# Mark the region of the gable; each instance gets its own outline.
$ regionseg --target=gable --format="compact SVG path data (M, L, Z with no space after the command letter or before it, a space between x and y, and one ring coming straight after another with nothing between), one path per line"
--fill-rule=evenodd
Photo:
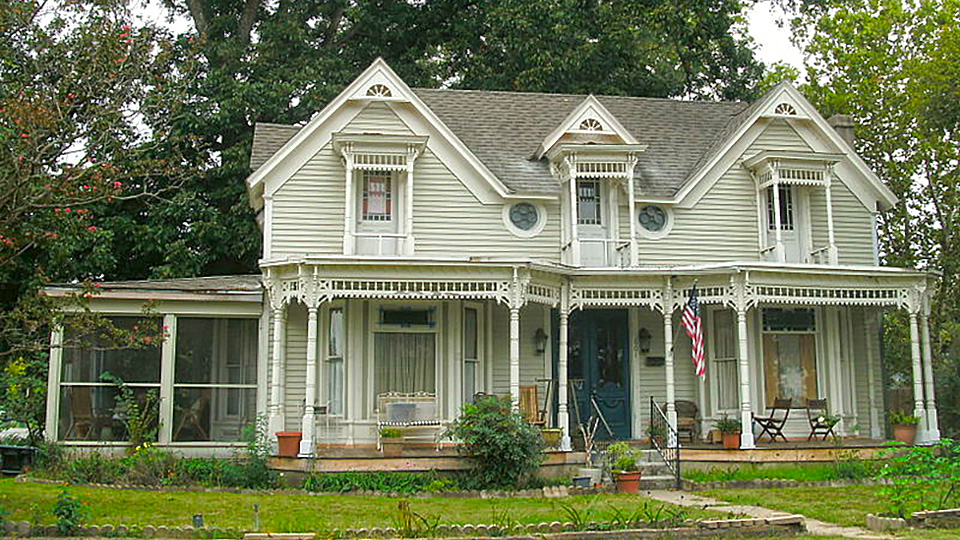
M415 135L412 131L385 102L371 102L345 125L341 131L346 133L367 134Z
M561 143L600 144L619 144L634 145L638 144L636 138L591 94L586 98L540 143L535 158L541 159Z

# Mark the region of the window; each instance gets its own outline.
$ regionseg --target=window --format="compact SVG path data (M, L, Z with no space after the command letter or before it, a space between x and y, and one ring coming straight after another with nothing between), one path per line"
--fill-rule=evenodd
M786 231L794 231L794 209L791 186L787 185L781 185L779 189L781 225L781 230ZM767 190L768 229L772 231L776 230L776 219L774 207L774 193L772 187Z
M512 206L509 212L510 222L516 227L524 231L528 231L534 228L538 221L538 211L536 206L527 202L521 202Z
M375 171L363 171L362 216L362 221L382 222L391 221L393 208L392 179L391 173Z
M585 131L602 131L603 127L601 123L596 119L592 118L588 118L583 120L579 126L579 129Z
M79 342L83 348L65 348L62 357L59 418L58 432L61 440L121 441L126 440L123 424L115 412L117 390L114 383L103 377L109 373L131 387L139 400L145 400L148 391L159 393L161 358L161 346L154 345L143 348L131 348L104 335L81 335L68 327L65 331L67 343ZM109 317L110 322L118 329L125 332L151 334L160 330L160 320L135 317Z
M214 441L235 442L240 440L244 426L256 420L256 369L258 334L258 320L252 319L199 318L178 317L174 373L172 441Z
M403 327L420 326L433 326L432 316L433 310L429 309L417 309L402 308L398 309L381 309L380 314L380 325L391 325Z
M642 208L638 216L638 220L641 226L648 231L653 232L660 232L667 226L668 222L667 212L661 207L653 205L648 205Z
M738 350L734 312L729 309L710 311L712 322L712 346L711 357L713 364L713 378L716 382L714 386L717 397L716 407L719 411L739 409L739 389Z
M425 392L434 393L436 389L436 363L435 332L375 332L374 337L374 397L387 392L399 392L404 393Z
M478 381L479 373L479 351L480 347L479 336L479 309L472 307L465 307L463 313L463 349L464 366L463 381L463 399L464 403L472 402L472 398L479 389Z
M768 308L763 310L763 355L767 405L771 407L776 397L793 398L795 407L805 407L805 399L817 399L816 344L816 329L815 312L811 309L780 309Z
M578 224L583 225L601 225L601 205L600 182L591 180L583 180L577 182Z
M344 415L344 358L345 336L344 312L343 308L338 307L329 309L329 319L327 339L327 350L325 366L326 370L327 394L329 405L329 415Z

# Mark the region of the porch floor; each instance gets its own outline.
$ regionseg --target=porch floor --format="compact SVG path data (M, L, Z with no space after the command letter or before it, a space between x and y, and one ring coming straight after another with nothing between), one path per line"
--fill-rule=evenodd
M858 438L842 438L839 444L831 440L823 441L819 440L811 441L800 439L776 442L772 442L766 439L762 442L757 442L755 449L746 450L736 449L724 449L722 445L699 441L691 442L681 441L681 461L686 462L719 463L789 463L834 461L840 453L855 453L858 459L876 459L878 453L889 447L889 441L880 439Z

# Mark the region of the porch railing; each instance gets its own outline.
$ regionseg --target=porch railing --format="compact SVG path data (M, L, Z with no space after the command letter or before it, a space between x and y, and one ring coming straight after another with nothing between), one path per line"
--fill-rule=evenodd
M682 488L680 465L680 447L678 433L669 422L667 416L651 395L650 402L650 424L649 433L652 444L675 477L677 490Z

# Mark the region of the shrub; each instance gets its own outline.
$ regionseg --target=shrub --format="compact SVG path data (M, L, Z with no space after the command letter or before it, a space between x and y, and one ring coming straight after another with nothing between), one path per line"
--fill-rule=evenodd
M606 450L605 455L605 462L611 471L622 472L630 472L638 470L638 453L625 442L618 442L610 445Z
M889 504L889 514L904 518L910 511L921 510L936 510L960 505L960 442L944 439L937 444L929 447L913 447L905 448L901 445L897 445L884 452L884 456L890 460L880 469L879 478L890 481L882 489L884 498Z
M170 453L159 450L148 443L144 443L134 449L132 454L117 461L124 471L123 476L125 482L138 485L157 485L174 483L177 472L177 457Z
M464 405L461 415L446 431L446 435L460 442L457 450L474 462L472 481L480 488L494 487L503 488L517 488L525 477L536 471L542 459L543 442L539 430L525 421L520 414L514 411L510 400L490 396L473 404Z
M159 426L159 395L155 389L150 389L138 396L136 390L128 385L122 380L108 372L101 374L101 380L115 384L117 391L116 404L114 410L125 429L127 440L136 449L145 443L152 443L157 441Z
M56 525L61 536L74 536L83 525L84 517L84 510L83 503L78 499L65 490L62 490L53 506L53 513L56 518Z
M105 457L99 452L94 451L89 453L81 454L72 459L66 461L59 473L55 471L55 475L64 480L74 483L90 484L94 483L109 484L114 483L123 477L126 471L125 467L120 461Z

